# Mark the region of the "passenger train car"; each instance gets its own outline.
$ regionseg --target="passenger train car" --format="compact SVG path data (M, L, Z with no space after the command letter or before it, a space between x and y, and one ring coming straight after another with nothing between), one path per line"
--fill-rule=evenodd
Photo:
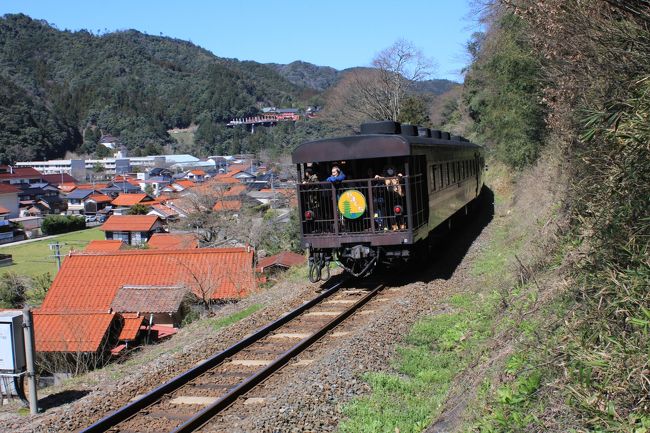
M310 280L316 281L329 278L329 263L336 260L353 276L367 276L378 263L391 263L410 259L426 250L420 247L428 243L431 232L446 222L453 214L466 207L479 196L483 185L484 161L484 148L463 138L445 132L385 121L362 124L360 135L325 139L303 143L292 153L292 159L304 181L297 186L301 223L301 241L304 248L309 248ZM345 174L345 180L325 181L335 165Z

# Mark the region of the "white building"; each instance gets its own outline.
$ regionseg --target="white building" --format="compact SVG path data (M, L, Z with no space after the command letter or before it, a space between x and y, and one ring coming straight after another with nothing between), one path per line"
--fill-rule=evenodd
M199 167L207 166L203 162L194 156L187 154L181 154L179 155L167 155L135 157L92 159L84 160L60 160L38 161L28 161L15 163L17 167L31 167L44 174L59 174L63 173L68 174L79 180L84 180L88 171L92 172L96 165L101 165L106 173L111 175L129 173L134 167L138 167L142 169L150 169L156 167L169 167L178 164L185 166L192 166L198 163ZM208 166L214 167L214 163L209 161Z

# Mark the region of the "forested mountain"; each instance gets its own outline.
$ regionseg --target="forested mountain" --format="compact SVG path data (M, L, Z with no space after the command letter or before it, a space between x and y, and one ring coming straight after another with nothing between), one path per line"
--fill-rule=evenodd
M415 83L415 91L422 93L430 93L434 95L441 95L447 92L453 88L461 85L456 82L450 80L444 79L432 79L430 80L426 80L420 81Z
M286 65L272 63L267 64L290 82L297 85L321 91L325 90L335 84L339 78L340 72L332 67L324 66L319 66L309 63L301 61L295 61Z
M166 131L174 127L186 127L192 123L223 122L233 117L252 115L263 105L288 106L298 99L303 89L286 80L271 68L258 63L218 58L211 53L186 41L143 34L134 30L98 35L85 31L72 32L58 30L47 23L19 14L0 17L0 95L4 101L0 110L0 160L6 162L24 159L61 157L68 150L93 152L98 131L118 136L133 151L155 151L171 140ZM87 140L83 140L84 130Z
M286 65L271 63L267 65L271 67L290 82L296 85L320 91L324 91L336 85L343 75L351 71L365 69L361 67L350 68L340 71L328 66L319 66L309 63L301 61L296 61ZM429 80L423 80L415 83L414 90L419 93L429 93L435 95L440 95L448 91L455 86L459 86L460 84L450 80L444 79L433 79Z

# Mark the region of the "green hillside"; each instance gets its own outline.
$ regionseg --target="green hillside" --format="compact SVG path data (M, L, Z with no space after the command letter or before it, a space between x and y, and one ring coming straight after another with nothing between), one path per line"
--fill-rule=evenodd
M117 135L134 153L162 151L162 146L173 141L167 133L168 129L226 121L233 117L253 115L264 105L289 106L298 99L302 90L265 65L216 57L210 52L185 41L143 34L133 30L97 35L84 31L61 31L45 22L20 14L0 17L0 96L5 101L0 108L0 162L10 162L21 159L62 157L66 151L94 152L99 134Z

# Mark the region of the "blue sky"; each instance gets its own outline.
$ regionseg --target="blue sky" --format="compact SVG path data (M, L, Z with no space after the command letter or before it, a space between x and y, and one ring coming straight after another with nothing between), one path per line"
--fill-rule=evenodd
M82 1L60 0L0 0L0 16L9 13L25 13L33 18L46 20L60 29L102 31L133 29L155 35L163 35L190 41L213 52L217 56L262 62L287 63L297 60L343 69L350 67L369 65L374 55L400 38L410 41L437 64L435 77L461 81L460 71L467 62L464 47L472 32L477 29L470 13L469 0L359 1L330 0L318 2L286 0L265 1L136 0Z

